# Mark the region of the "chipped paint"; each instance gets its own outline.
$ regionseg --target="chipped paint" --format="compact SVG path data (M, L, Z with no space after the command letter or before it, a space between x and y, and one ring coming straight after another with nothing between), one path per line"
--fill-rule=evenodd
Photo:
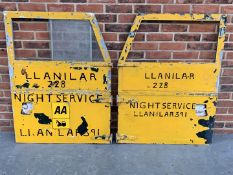
M213 131L210 129L206 129L208 130L201 131L196 134L199 138L201 138L205 140L205 144L209 144L212 143L212 139Z
M12 43L12 39L13 38L9 37L10 36L6 34L6 42L7 46L10 46Z
M136 137L135 136L131 136L123 134L119 135L118 133L117 136L117 143L121 142L119 141L125 141L123 140L128 141L135 141L136 139Z
M222 15L221 18L225 26L226 26L227 20L227 16L226 15Z
M111 70L109 70L107 76L107 82L108 86L107 89L111 91Z
M135 37L136 34L135 31L133 32L129 32L129 37Z
M28 115L32 114L33 106L34 105L30 102L24 102L23 104L22 102L22 107L21 114L24 115Z
M219 29L219 37L223 37L221 36L225 35L226 30L225 27L223 27Z
M209 120L201 119L198 121L199 124L205 127L212 128L214 127L214 123L215 119L212 115L211 117L210 115Z
M97 67L91 67L91 70L95 72L98 72L99 70L99 68Z
M10 65L12 64L8 64L9 73L10 81L10 86L12 90L13 86L13 81L12 83L14 76L14 70L12 66Z
M206 14L204 16L204 20L208 20L207 21L209 20L211 21L215 18L213 18L212 15Z
M103 140L112 142L112 135L98 135L94 137L93 136L93 140Z
M208 115L207 112L206 105L204 104L196 104L195 107L196 115L199 117L203 117Z

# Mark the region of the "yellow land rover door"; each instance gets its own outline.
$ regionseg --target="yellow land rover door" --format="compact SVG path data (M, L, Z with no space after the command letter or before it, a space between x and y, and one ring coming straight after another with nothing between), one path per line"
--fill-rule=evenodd
M216 111L216 107L218 84L218 78L220 70L221 56L225 34L225 26L226 16L221 15L187 14L182 15L178 14L147 14L137 16L132 27L120 57L118 66L119 68L118 77L119 75L118 98L119 113L118 120L118 132L117 139L118 143L140 143L175 144L201 144L210 143L212 136L212 128L214 124L214 118ZM137 32L140 25L143 20L150 21L182 21L190 22L194 21L205 22L219 22L219 28L218 41L215 62L211 63L202 63L194 62L190 63L184 62L127 62L127 58Z
M85 13L44 12L5 12L5 21L7 41L7 48L9 60L9 67L11 87L14 123L16 142L53 143L109 143L111 139L110 134L110 116L111 94L111 63L110 58L95 17L93 14ZM15 57L14 48L14 39L12 23L15 19L32 19L47 21L49 28L50 40L51 58L46 60L42 60L26 58L21 58Z

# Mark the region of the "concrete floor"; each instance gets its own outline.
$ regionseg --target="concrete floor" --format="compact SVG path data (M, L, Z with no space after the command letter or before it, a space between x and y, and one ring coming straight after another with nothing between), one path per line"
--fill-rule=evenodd
M11 133L0 133L0 175L29 175L33 174L50 175L74 175L96 175L128 175L132 174L145 175L203 175L224 175L226 174L233 175L233 135L214 135L213 144L208 146L178 145L108 145L90 145L84 144L80 145L76 144L16 144L14 141L14 135Z

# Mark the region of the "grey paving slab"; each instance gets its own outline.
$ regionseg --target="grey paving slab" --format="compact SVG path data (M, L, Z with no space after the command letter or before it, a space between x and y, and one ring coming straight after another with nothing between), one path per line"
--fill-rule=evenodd
M60 175L121 175L127 174L144 175L203 175L227 175L225 174L233 175L233 135L214 135L213 144L200 146L190 145L140 145L126 144L102 145L80 144L15 144L13 133L0 133L0 175L25 175L51 175L55 174Z

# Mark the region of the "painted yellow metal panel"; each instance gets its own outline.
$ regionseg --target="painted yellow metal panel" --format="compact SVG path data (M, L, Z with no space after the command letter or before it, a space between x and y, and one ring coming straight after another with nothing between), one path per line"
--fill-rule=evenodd
M111 64L95 63L79 63L77 62L69 63L61 61L23 61L15 60L14 65L13 63L14 69L14 78L12 90L23 90L27 89L40 91L53 90L53 91L60 90L95 90L108 92L111 88Z
M125 67L121 66L119 69L119 91L123 93L126 91L142 91L146 91L149 93L157 92L166 93L189 93L196 92L194 93L215 92L217 89L217 78L219 74L219 70L217 64L199 64L177 63L137 63L132 66Z
M111 95L111 61L105 44L96 20L93 14L87 13L45 12L4 12L7 42L7 48L9 63L9 71L11 83L11 88L14 123L16 142L35 143L110 143L111 139L110 132L110 117ZM103 62L89 62L67 61L37 61L15 60L13 40L12 18L62 19L88 20L91 25L103 57Z
M213 126L215 111L216 100L216 96L158 96L149 95L145 96L141 96L137 94L134 97L130 96L123 96L124 100L119 98L119 123L120 125L118 129L119 136L118 137L118 143L153 143L164 144L162 143L171 144L203 144L207 141L203 138L206 134L210 135L211 133L210 127ZM206 111L207 111L206 116L198 116L196 113L197 108L195 107L198 105L204 106Z
M212 134L212 130L216 108L217 94L222 53L221 53L224 45L226 16L218 14L209 15L201 14L186 14L182 15L178 14L148 14L137 16L131 29L119 59L118 65L119 69L118 76L119 76L118 97L119 108L118 109L118 132L117 139L118 143L148 143L171 144L203 144L211 142ZM164 62L160 63L156 62L126 62L130 50L137 31L140 25L143 20L188 21L215 22L219 22L219 30L218 43L216 53L216 59L214 63L169 63Z
M42 93L32 93L29 92L25 93L12 93L12 101L14 113L14 122L16 138L16 142L41 143L109 143L110 135L110 103L106 102L93 102L88 98L93 94L77 93L48 93L50 94ZM70 127L63 129L63 127L58 127L57 123L53 123L54 121L53 114L52 103L59 103L64 102L69 104L70 114L69 123ZM31 103L33 113L29 114L22 114L22 104L26 103ZM62 120L59 120L61 124L62 126ZM100 136L104 138L105 139L100 139ZM68 119L64 118L65 122Z

